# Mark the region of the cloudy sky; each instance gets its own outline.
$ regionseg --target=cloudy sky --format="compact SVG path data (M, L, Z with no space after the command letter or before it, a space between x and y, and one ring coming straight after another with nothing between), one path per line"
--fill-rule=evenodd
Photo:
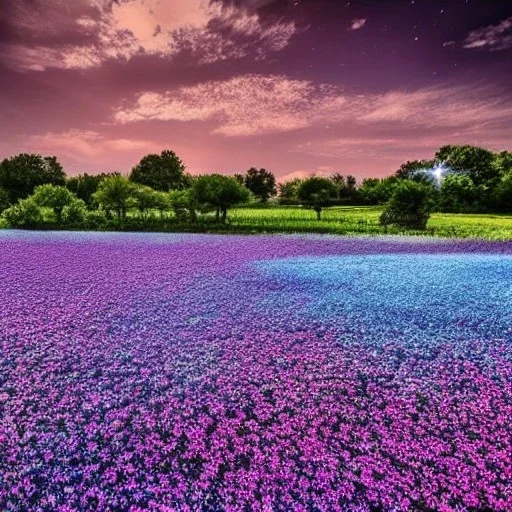
M485 0L169 0L0 0L0 158L26 151L57 155L68 173L128 170L145 154L168 148L178 152L190 172L240 172L252 166L267 167L282 179L314 172L321 174L337 171L362 177L388 175L407 159L431 157L436 147L448 143L480 144L496 149L512 149L512 6L511 2Z

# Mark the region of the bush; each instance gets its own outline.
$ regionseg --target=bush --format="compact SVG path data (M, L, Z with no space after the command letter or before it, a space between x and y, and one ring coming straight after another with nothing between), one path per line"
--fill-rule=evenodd
M432 189L427 185L409 180L402 180L395 188L390 200L380 218L381 224L385 226L392 224L405 228L421 230L425 229L434 205L432 198Z
M7 191L1 187L0 188L0 213L6 209L10 206L9 199L9 195Z
M136 185L123 176L119 175L113 175L102 180L97 190L92 197L94 202L98 204L105 210L109 212L115 212L118 218L118 221L122 221L126 218L126 214L129 209L138 206L137 200L135 196Z
M100 229L106 226L107 222L107 218L103 210L93 210L91 211L86 211L83 221L85 229Z
M75 195L63 186L49 184L45 184L36 187L34 193L31 197L37 205L52 209L55 214L56 220L59 225L62 221L64 208L73 204L77 199Z
M10 227L33 227L41 224L44 222L42 209L30 198L21 200L16 204L5 210L2 215Z
M65 224L79 225L83 223L85 219L87 212L85 202L79 199L77 199L70 204L65 206L62 211L62 222Z

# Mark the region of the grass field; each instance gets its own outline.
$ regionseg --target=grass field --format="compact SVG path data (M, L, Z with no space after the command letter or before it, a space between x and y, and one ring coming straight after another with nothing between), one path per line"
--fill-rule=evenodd
M297 207L285 207L251 208L238 208L230 211L229 218L230 228L235 230L263 232L306 232L340 234L381 234L385 233L398 234L404 231L394 228L390 228L386 231L379 223L379 217L382 210L378 207L340 207L324 209L322 213L322 220L318 222L314 211ZM512 215L484 214L438 214L433 214L428 224L427 232L420 232L416 234L425 234L443 237L478 238L496 240L512 240ZM406 232L411 235L416 232Z
M265 207L250 205L229 210L226 224L216 223L214 213L200 216L197 223L181 223L176 220L173 213L169 212L161 216L156 210L142 220L136 211L130 211L126 219L121 225L114 221L102 227L86 226L60 226L51 220L53 214L48 210L44 223L36 228L46 230L95 230L118 231L176 232L220 233L243 234L288 233L314 233L319 234L356 235L400 234L454 238L468 238L505 241L512 240L512 215L496 214L452 214L436 213L431 216L426 231L413 231L392 227L385 228L378 222L383 208L374 206L352 206L327 208L322 211L322 218L319 222L313 210L296 206L280 206L274 205ZM0 223L0 229L8 226Z

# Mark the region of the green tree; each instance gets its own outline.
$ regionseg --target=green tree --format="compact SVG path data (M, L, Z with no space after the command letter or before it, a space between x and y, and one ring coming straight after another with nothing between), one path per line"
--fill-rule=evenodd
M298 193L299 189L304 180L300 178L294 178L296 179L289 180L278 185L279 194L279 198L281 202L286 203L299 202Z
M152 210L159 210L162 214L162 211L170 208L170 201L168 195L163 192L155 190L147 186L141 185L135 185L132 192L132 196L136 201L137 208L142 217L147 217Z
M243 184L251 191L253 195L261 201L261 203L267 203L269 199L277 194L276 180L273 173L262 168L263 169L250 168L245 175Z
M65 185L65 174L61 166L56 157L42 157L41 155L24 153L2 161L0 165L0 187L4 188L9 194L9 200L12 205L19 200L27 197L32 194L36 186L46 184L61 185Z
M100 184L97 191L93 195L93 200L103 208L106 212L115 212L119 221L123 221L126 217L127 210L137 205L135 194L136 185L123 176L119 175L115 175L104 179Z
M448 168L453 172L460 173L468 173L475 185L487 185L491 187L499 181L500 177L494 166L495 155L490 151L486 149L474 146L467 145L463 146L453 145L448 145L440 148L435 155L436 164L441 164Z
M397 178L392 177L382 179L374 178L368 178L363 180L361 187L359 191L362 199L367 203L372 204L383 204L389 201L398 182Z
M9 198L9 194L8 193L4 188L0 187L0 213L6 209L10 206Z
M30 197L41 207L51 208L55 214L57 222L61 224L63 209L67 206L78 200L76 196L65 187L48 184L35 187L34 194Z
M234 175L234 179L235 179L242 185L244 185L245 180L245 176L243 174L239 173L235 173Z
M497 186L494 192L495 197L496 205L499 209L508 213L512 212L512 170L511 170L503 176L500 182Z
M20 200L14 205L10 207L3 212L2 216L7 222L10 227L36 227L44 222L43 213L41 208L31 197Z
M177 219L181 221L188 221L195 222L197 219L196 211L198 207L193 188L189 189L171 191L169 194L171 206Z
M132 170L130 176L130 180L135 183L148 186L156 190L168 192L173 189L182 189L188 186L188 177L185 173L185 167L182 161L174 152L166 150L159 155L155 154L151 154L144 157Z
M64 207L62 211L62 222L67 225L79 225L83 224L86 218L88 212L84 201L80 199L76 198L74 201Z
M329 205L336 196L336 187L330 179L317 177L311 177L303 181L298 191L298 196L300 201L314 209L317 214L317 219L321 220L321 212L323 208Z
M357 181L356 177L352 176L353 175L348 175L346 178L346 187L349 191L357 188Z
M400 166L400 167L395 173L395 177L402 179L411 179L419 173L426 170L433 169L436 163L432 160L415 160L413 161L408 161Z
M392 224L402 227L421 230L425 229L434 205L432 197L432 189L427 185L410 180L401 180L395 187L391 197L387 205L380 218L381 224L385 226Z
M346 181L344 176L340 173L334 173L330 178L334 185L336 189L336 196L338 200L341 199L341 198L346 187Z
M93 195L97 190L102 180L113 175L104 173L96 175L90 175L86 173L68 178L66 181L66 187L80 199L84 201L88 208L93 208L94 204ZM118 175L118 173L113 173Z
M333 183L336 189L336 199L339 201L343 200L353 202L360 201L361 199L360 193L357 184L357 179L352 175L344 176L340 173L336 173L331 175L330 179Z
M495 154L492 166L496 173L502 177L511 172L512 172L512 153L507 151L502 151L502 152Z
M479 188L473 182L470 176L466 174L450 174L444 178L440 189L439 198L439 206L441 210L451 212L468 212L477 210L477 203L479 196Z
M249 190L234 178L218 174L200 176L194 179L192 186L193 199L198 205L216 210L216 219L225 222L228 209L238 204L247 202L250 196Z

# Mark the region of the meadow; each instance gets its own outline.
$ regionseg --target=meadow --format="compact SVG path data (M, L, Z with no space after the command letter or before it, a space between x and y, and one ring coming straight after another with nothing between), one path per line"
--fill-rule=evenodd
M428 223L426 232L409 232L391 227L385 229L379 223L379 218L382 211L382 207L371 207L357 206L325 208L322 213L322 220L318 221L314 211L300 207L290 206L273 206L265 208L255 208L247 207L235 209L229 213L230 225L232 229L249 230L257 232L271 232L299 233L303 232L339 234L400 234L404 233L409 234L459 238L478 238L492 240L512 240L512 215L496 214L470 214L434 213Z
M183 234L35 232L8 230L0 231L0 279L3 287L0 333L0 509L7 512L278 511L442 511L511 510L512 396L512 247L511 243L408 237L322 237L311 235L240 236Z

